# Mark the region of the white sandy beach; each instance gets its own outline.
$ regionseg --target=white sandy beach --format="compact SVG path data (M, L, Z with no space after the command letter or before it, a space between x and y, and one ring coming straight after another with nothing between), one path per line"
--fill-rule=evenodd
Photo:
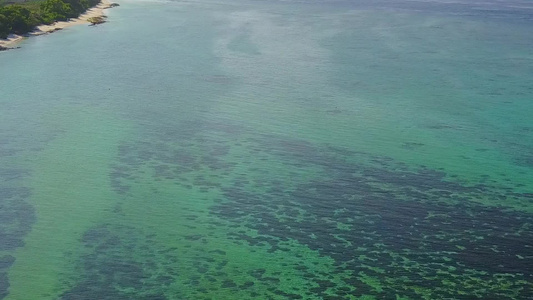
M14 47L23 40L28 37L32 36L36 36L46 34L69 27L76 25L85 24L89 23L88 19L93 17L97 17L105 15L104 10L110 7L111 3L109 0L101 0L99 4L92 8L88 10L77 18L69 21L64 21L56 22L52 24L48 25L43 25L37 26L35 30L23 36L13 34L9 35L7 39L0 39L0 46L5 47Z

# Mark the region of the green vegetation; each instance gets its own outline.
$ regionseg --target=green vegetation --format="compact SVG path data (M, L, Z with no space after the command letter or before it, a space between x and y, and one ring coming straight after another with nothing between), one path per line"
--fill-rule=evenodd
M44 0L46 1L30 2L14 4L0 5L0 38L5 38L11 33L20 34L24 34L32 30L39 24L50 24L56 21L65 21L71 18L75 18L85 11L89 8L98 4L100 0Z

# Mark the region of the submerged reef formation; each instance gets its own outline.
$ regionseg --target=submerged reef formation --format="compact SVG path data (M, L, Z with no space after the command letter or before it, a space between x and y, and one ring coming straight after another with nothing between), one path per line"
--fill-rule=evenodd
M197 270L198 287L214 278L223 283L195 289L189 296L203 290L205 295L225 290L240 291L245 287L249 297L340 299L349 296L368 296L379 298L443 299L460 297L477 298L520 299L533 293L533 279L528 271L533 268L532 246L533 235L529 227L533 222L531 214L492 204L506 199L533 202L533 195L485 183L465 185L442 171L420 166L410 166L385 157L273 135L251 135L244 128L215 122L202 125L210 134L198 134L195 130L169 131L162 130L141 142L124 144L119 151L119 160L110 177L114 189L125 197L135 195L130 190L148 175L158 182L165 182L202 193L219 195L210 206L207 224L195 223L194 228L205 226L203 233L183 236L187 243L209 244L211 239L222 234L238 248L249 247L248 251L285 258L278 267L269 266L242 268L238 283L230 273L220 273L220 263L230 266L232 261L221 261L215 254ZM197 213L189 216L196 221L206 218ZM309 286L292 284L304 280ZM489 199L486 206L479 199ZM311 250L313 257L303 255ZM195 128L194 123L182 127ZM177 145L174 140L187 141ZM214 251L230 252L227 248Z
M31 227L35 221L35 213L33 207L26 201L31 194L28 188L22 187L15 188L15 187L6 186L5 182L12 182L12 181L28 175L27 170L0 168L0 299L3 299L8 294L9 282L7 274L8 268L15 262L14 251L18 248L24 246L24 237L31 229Z

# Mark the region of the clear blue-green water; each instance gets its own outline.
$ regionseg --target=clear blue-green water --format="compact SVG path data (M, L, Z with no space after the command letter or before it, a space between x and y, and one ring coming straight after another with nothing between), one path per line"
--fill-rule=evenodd
M0 53L0 299L503 299L533 299L533 2L524 0L468 2L412 1L121 1L119 7L108 11L108 23L94 27L80 26L23 41L20 49Z

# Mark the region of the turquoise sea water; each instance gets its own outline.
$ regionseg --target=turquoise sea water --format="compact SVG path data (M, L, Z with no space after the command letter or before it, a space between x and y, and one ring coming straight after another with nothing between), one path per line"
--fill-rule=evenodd
M80 26L23 41L20 49L0 53L0 299L533 299L533 24L532 1L441 2L437 1L121 1L119 7L108 11L108 23L94 27Z

